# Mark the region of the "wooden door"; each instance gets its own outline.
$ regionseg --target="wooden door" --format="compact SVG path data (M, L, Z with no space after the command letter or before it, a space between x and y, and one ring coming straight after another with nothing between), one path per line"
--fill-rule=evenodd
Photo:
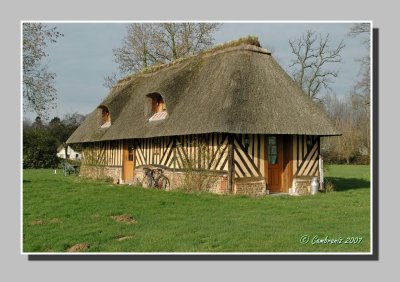
M125 183L128 183L133 182L134 174L134 147L132 142L130 141L126 141L124 142L123 155L123 179Z
M283 169L283 149L282 140L281 136L266 136L266 161L267 165L266 179L267 185L270 192L274 193L283 191L283 183L282 179Z
M283 148L283 175L282 192L288 192L288 188L292 186L293 176L293 140L291 135L284 135L282 140Z

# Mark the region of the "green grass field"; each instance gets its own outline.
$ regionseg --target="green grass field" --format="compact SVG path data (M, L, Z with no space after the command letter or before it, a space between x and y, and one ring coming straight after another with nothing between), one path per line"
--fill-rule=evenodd
M63 252L70 247L80 243L87 245L85 252L370 252L370 195L369 166L357 166L335 165L330 166L326 176L336 185L336 192L320 193L315 196L268 196L260 198L253 198L232 195L222 196L205 193L193 194L152 190L136 187L95 182L75 176L65 176L60 173L54 174L52 170L23 170L23 252ZM115 221L111 216L130 215L137 221L133 224ZM316 244L316 236L321 239L344 239L340 244ZM344 244L347 237L363 237L357 244ZM309 238L308 243L300 243L301 238Z

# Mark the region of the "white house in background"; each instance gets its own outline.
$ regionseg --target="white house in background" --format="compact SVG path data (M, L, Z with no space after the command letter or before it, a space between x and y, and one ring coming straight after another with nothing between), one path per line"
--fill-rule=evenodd
M60 146L58 149L57 155L59 158L66 159L77 160L81 160L81 153L74 150L69 146L67 148L67 156L65 156L65 150L63 146Z

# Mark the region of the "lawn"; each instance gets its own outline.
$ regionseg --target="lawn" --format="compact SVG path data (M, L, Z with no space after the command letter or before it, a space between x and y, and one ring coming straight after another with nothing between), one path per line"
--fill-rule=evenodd
M335 165L330 166L326 175L336 186L336 192L320 193L314 196L268 196L259 198L231 195L220 196L206 193L192 194L175 191L169 192L153 190L124 185L116 185L88 180L77 176L65 176L60 173L56 174L51 170L23 170L23 252L62 252L77 244L86 252L370 252L370 209L369 166L357 166ZM347 237L363 237L354 244L344 244ZM127 221L117 221L115 216L125 215ZM337 239L336 244L329 244L324 239ZM302 238L309 238L308 243L300 242Z

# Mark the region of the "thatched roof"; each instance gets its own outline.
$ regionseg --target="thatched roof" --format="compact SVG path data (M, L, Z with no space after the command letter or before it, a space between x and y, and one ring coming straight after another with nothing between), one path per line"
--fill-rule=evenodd
M319 135L338 135L339 133L333 126L323 109L308 97L277 63L266 49L244 43L237 46L227 46L173 63L145 72L134 74L120 81L101 104L109 109L111 120L111 127L100 129L98 109L93 111L66 142L75 143L122 139L194 134L215 132L261 134L296 134ZM149 93L160 93L166 104L168 115L165 120L150 122L146 106Z

